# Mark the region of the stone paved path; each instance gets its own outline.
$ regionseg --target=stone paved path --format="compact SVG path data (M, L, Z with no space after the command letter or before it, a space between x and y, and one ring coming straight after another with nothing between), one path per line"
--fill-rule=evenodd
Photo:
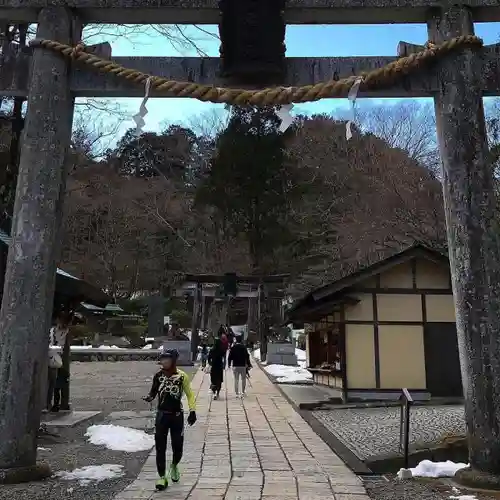
M252 371L251 386L244 401L236 398L233 391L233 378L230 371L226 371L222 399L212 402L209 392L209 376L200 371L193 378L193 387L198 393L197 407L198 421L194 427L186 429L186 440L181 482L160 493L153 492L156 473L154 450L147 460L137 480L116 496L114 500L143 500L162 497L180 500L344 500L368 500L362 483L315 433L285 399L260 368L256 366Z

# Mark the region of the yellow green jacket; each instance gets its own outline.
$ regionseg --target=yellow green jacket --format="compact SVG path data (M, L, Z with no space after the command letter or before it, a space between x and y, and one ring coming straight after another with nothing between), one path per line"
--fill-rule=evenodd
M151 389L149 395L151 399L158 397L158 410L168 412L176 413L183 411L182 402L183 393L187 396L188 406L190 411L195 411L196 407L196 400L189 377L184 371L178 369L170 376L162 369L154 375Z

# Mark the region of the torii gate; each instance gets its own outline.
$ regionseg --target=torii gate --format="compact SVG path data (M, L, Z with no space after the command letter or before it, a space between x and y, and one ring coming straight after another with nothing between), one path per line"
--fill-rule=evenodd
M61 222L61 212L66 173L63 166L70 138L74 96L136 97L143 95L148 73L163 77L150 80L158 95L195 97L205 100L243 104L304 102L324 97L344 97L359 73L363 73L359 97L434 97L442 165L445 208L470 446L470 464L483 475L500 473L500 257L498 237L493 219L495 201L485 128L482 95L498 95L500 88L498 46L484 47L474 35L473 22L500 21L500 5L497 0L463 0L459 6L438 0L255 0L133 0L67 0L63 7L60 0L0 0L0 21L38 22L38 44L32 54L19 54L12 63L11 72L2 69L0 95L25 95L29 95L12 230L13 244L9 252L0 323L0 478L21 479L27 470L30 479L48 472L36 466L36 435L42 403L38 384L45 378L48 328ZM209 58L116 58L114 63L142 70L134 73L88 56L79 42L82 23L175 23L220 24L222 43L222 73L239 83L255 80L258 84L281 83L283 88L258 93L246 90L224 91L211 85L224 85L217 72L219 61ZM430 40L436 45L402 59L377 57L284 59L284 28L286 23L387 24L396 22L427 23ZM87 62L129 79L98 75L83 66L74 68L70 60ZM416 48L403 43L401 55ZM177 85L172 79L189 82ZM54 44L50 40L71 46Z

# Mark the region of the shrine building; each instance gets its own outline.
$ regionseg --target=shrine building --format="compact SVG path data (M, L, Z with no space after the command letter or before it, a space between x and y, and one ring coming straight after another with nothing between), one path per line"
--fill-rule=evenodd
M416 399L424 400L433 397L463 397L453 298L448 257L441 253L421 245L414 245L404 251L364 268L337 281L312 291L294 304L288 315L289 321L305 323L307 336L306 348L308 369L313 373L315 382L338 389L343 401L393 399L399 398L402 388L407 388Z

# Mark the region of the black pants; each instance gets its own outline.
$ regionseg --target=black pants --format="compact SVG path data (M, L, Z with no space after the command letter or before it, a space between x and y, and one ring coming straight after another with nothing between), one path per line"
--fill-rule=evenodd
M47 396L46 407L49 411L53 405L53 399L57 398L56 393L60 393L60 391L56 391L56 385L58 373L58 369L49 367L48 372L48 377Z
M223 373L224 369L223 366L212 366L210 376L211 374L211 388L213 393L216 394L215 393L219 394L220 392L223 380Z
M69 383L69 375L67 371L62 368L59 369L55 368L49 368L48 394L47 395L47 409L55 408L59 408L61 403L61 393L64 386Z
M176 413L170 413L158 411L156 416L155 433L156 461L158 473L161 478L166 475L166 452L168 435L170 430L172 452L172 464L176 465L181 461L183 453L184 435L184 416L182 412Z

